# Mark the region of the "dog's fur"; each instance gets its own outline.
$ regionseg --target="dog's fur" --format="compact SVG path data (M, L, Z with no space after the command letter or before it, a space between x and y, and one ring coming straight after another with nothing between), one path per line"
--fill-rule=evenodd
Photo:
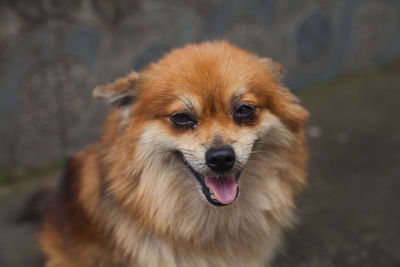
M139 73L133 72L126 77L95 89L94 96L106 99L117 107L107 118L102 137L70 159L56 195L44 219L40 235L40 244L47 257L47 266L264 266L269 263L281 239L281 231L293 221L294 197L306 185L305 166L307 155L305 147L304 126L308 113L288 90L279 83L284 69L269 59L258 57L224 42L206 42L196 45L189 45L172 51L159 61L150 65ZM206 171L204 155L208 146L228 144L233 147L241 173L238 182L240 189L237 199L229 205L221 207L211 205L204 197L199 182L195 179L182 158L197 171ZM237 123L232 118L232 108L238 100L256 106L256 118L248 123ZM192 110L198 118L197 129L178 129L169 118L175 111Z

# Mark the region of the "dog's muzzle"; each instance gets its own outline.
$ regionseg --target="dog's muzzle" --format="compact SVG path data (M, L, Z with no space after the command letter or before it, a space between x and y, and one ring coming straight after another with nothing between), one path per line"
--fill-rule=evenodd
M184 157L182 153L178 152L179 157L183 160L183 162L200 184L201 185L203 194L210 203L216 206L224 206L233 203L236 199L239 193L238 179L240 175L239 171L234 172L233 167L235 163L235 153L231 146L222 146L220 147L212 147L207 150L206 155L206 163L213 174L201 174L192 167Z

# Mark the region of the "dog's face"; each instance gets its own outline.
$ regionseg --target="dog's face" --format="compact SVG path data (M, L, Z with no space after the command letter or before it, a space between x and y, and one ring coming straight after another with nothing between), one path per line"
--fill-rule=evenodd
M239 182L248 165L249 160L256 158L258 154L268 153L268 147L278 144L290 146L291 139L302 127L307 115L306 111L298 105L296 98L285 88L280 86L279 80L283 70L281 66L268 59L262 59L223 42L187 46L173 51L158 62L150 66L138 74L134 72L125 78L120 79L113 83L96 89L94 95L107 97L110 101L122 106L121 127L126 127L126 138L137 140L136 149L140 148L140 153L136 150L136 157L150 159L158 157L165 168L175 168L180 163L186 171L178 172L183 176L176 179L192 179L207 201L213 205L220 206L228 205L235 201L239 193Z
M146 101L154 114L154 121L148 129L143 134L143 138L156 140L164 150L172 151L182 162L201 186L203 194L212 205L226 205L232 203L238 195L238 180L251 154L255 141L260 139L270 126L274 118L267 109L263 108L263 104L249 88L244 81L238 80L229 85L223 80L228 77L212 77L214 85L209 82L209 75L217 70L207 70L203 77L194 72L195 77L187 77L186 84L179 83L171 83L171 87L157 95L166 97L167 93L168 102L154 106L150 103L157 102L158 98ZM195 85L189 83L194 79L198 79Z

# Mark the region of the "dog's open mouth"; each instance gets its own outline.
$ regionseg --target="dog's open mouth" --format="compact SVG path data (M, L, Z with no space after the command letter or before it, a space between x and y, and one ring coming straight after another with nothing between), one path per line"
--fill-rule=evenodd
M202 191L208 201L212 204L216 206L224 206L230 204L235 201L238 195L239 191L238 179L241 173L231 173L215 176L203 175L195 171L190 165L184 158L183 155L180 155L184 163L193 175L202 186Z
M238 192L238 185L235 174L231 174L229 175L221 176L217 177L209 176L204 176L204 182L208 190L211 200L213 200L213 205L215 201L216 204L225 205L231 204L237 198Z

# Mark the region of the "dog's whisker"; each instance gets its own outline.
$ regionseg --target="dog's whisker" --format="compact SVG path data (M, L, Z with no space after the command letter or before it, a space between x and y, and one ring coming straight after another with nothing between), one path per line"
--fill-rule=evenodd
M271 151L265 150L257 150L255 151L251 151L250 154L263 153L267 153Z

